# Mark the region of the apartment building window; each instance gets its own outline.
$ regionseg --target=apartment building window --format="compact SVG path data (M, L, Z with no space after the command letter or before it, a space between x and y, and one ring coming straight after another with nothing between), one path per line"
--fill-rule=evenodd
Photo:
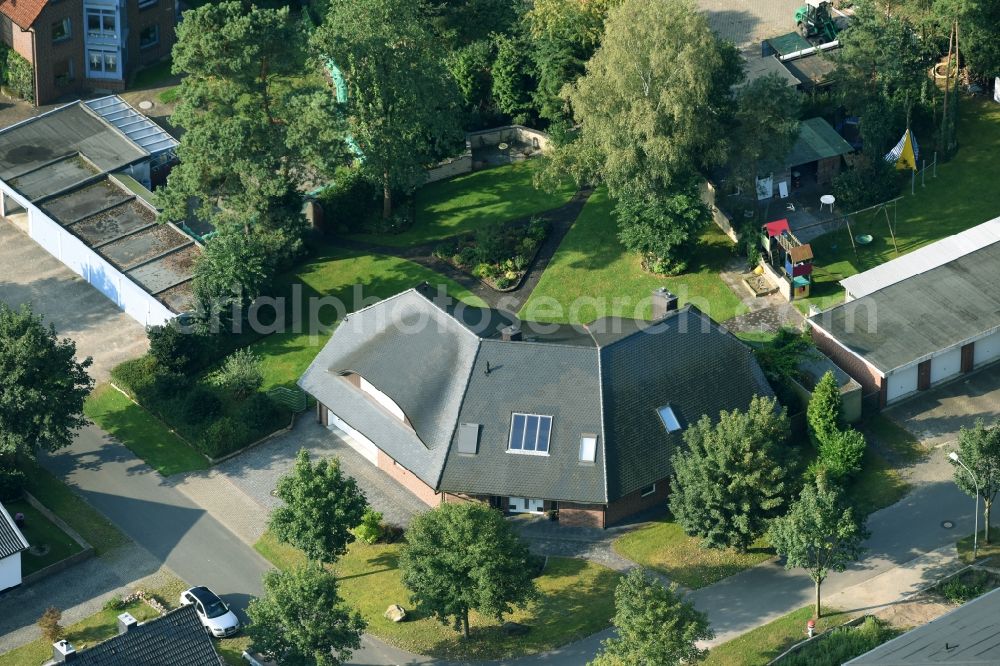
M140 9L151 7L157 4L159 0L139 0L138 5Z
M54 65L54 82L57 87L66 86L74 80L74 62L70 59L66 59Z
M52 39L53 43L70 39L72 35L71 25L71 21L68 17L53 23L51 27Z
M90 8L86 9L87 31L88 37L95 37L117 39L116 13L114 9Z
M118 56L116 52L96 51L92 50L88 52L89 68L92 72L101 72L113 74L118 72Z
M145 48L153 46L159 43L159 25L155 24L143 28L140 32L139 39L140 48Z

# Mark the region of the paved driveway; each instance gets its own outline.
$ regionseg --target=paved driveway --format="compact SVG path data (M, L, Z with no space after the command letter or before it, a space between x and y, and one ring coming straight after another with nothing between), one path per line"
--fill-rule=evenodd
M957 440L960 428L972 426L977 418L983 418L987 423L1000 418L1000 363L952 382L944 386L929 390L886 412L922 441L931 446L936 446Z
M0 300L14 307L29 301L35 312L44 315L46 322L54 323L58 336L71 338L76 342L78 357L92 356L94 361L89 373L98 381L106 379L111 368L122 361L142 354L148 348L144 327L121 311L104 296L6 220L0 217Z
M223 474L235 485L269 512L281 501L271 495L279 478L290 470L298 451L304 447L314 459L334 456L339 457L343 472L354 478L365 493L370 505L382 513L385 521L406 527L413 515L428 509L417 497L397 484L346 444L339 435L317 423L311 410L298 416L294 429L217 466L214 471Z

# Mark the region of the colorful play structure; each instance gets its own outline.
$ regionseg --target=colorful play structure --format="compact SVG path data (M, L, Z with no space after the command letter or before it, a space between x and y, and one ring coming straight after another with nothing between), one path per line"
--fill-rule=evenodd
M807 243L801 243L792 233L787 219L780 219L763 224L761 240L764 251L762 259L769 276L785 282L784 288L779 284L779 292L789 301L802 298L808 298L813 270L813 254L811 246Z

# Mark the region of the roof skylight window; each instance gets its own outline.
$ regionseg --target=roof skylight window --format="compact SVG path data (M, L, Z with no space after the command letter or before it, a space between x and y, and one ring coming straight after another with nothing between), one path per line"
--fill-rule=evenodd
M548 455L552 420L552 416L518 413L513 413L512 418L508 451L512 453L536 455Z
M663 424L668 432L674 432L681 429L680 423L670 405L666 405L658 409L658 413Z

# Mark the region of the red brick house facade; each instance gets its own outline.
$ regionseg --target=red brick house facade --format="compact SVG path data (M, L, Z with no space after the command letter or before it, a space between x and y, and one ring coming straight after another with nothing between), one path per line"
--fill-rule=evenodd
M175 41L176 0L1 0L0 5L0 40L30 63L33 71L35 105L48 104L66 96L76 96L91 91L122 91L136 71L167 57Z

